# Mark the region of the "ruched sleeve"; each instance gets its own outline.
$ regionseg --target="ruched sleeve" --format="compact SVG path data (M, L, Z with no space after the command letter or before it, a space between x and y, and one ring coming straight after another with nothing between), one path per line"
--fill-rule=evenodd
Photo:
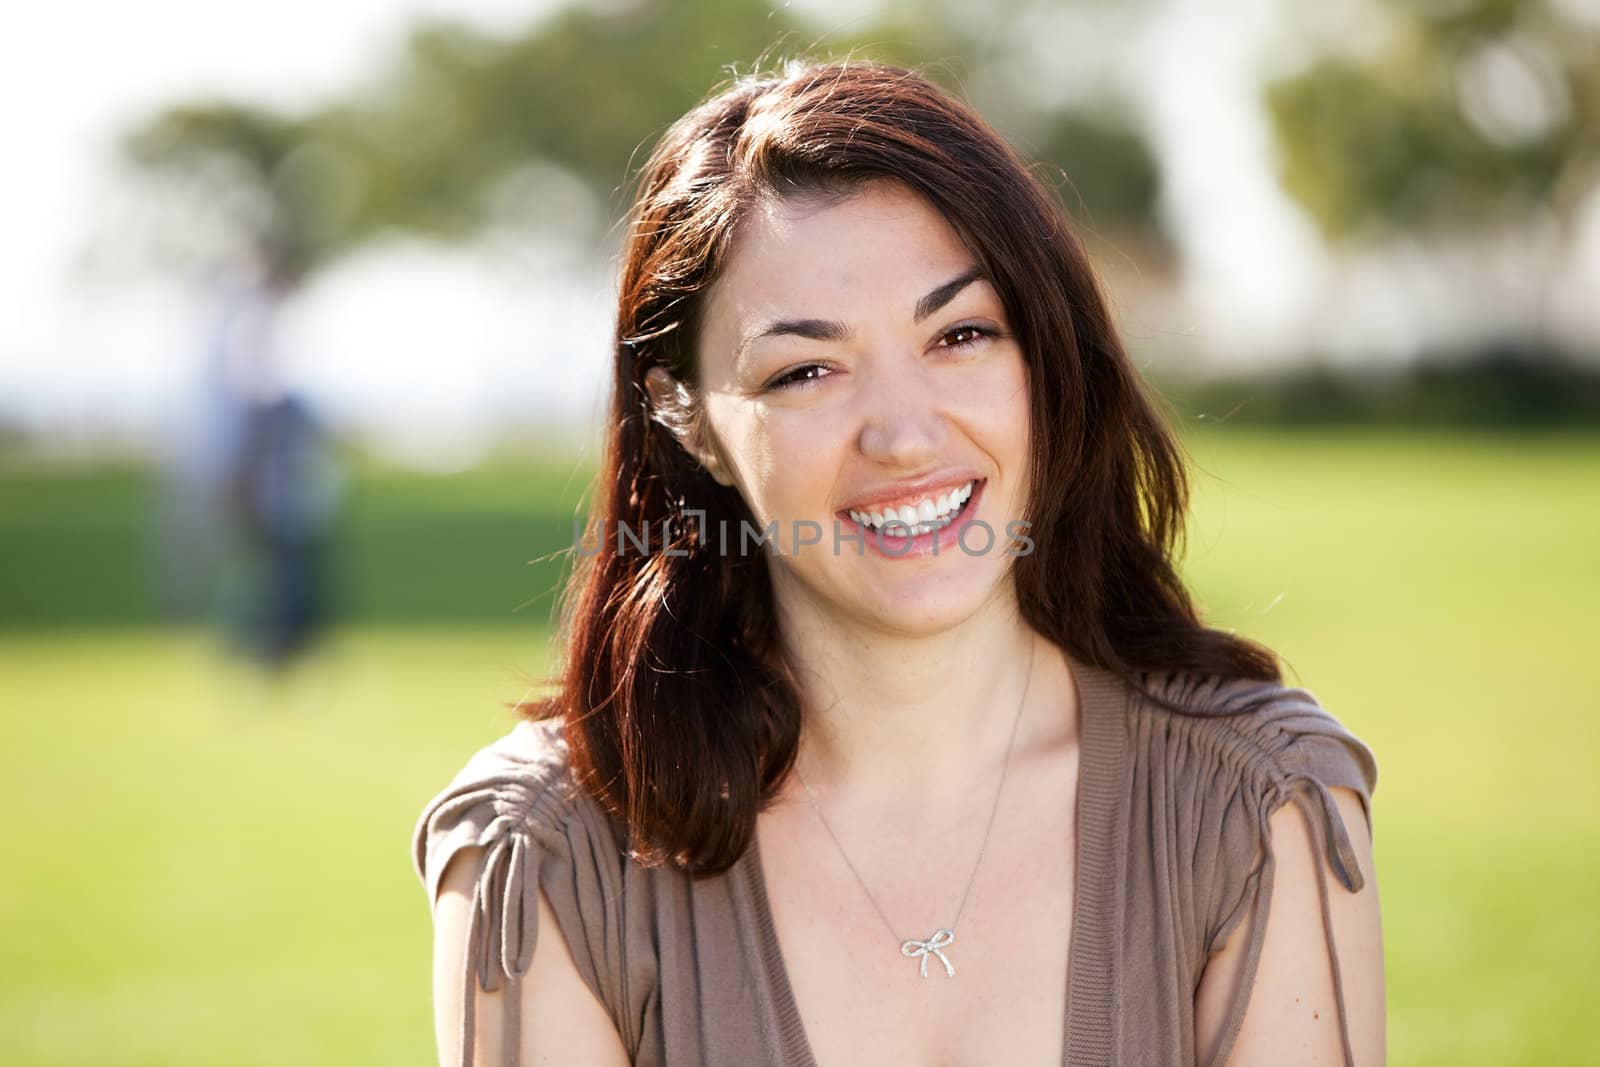
M462 987L461 1064L471 1067L475 1034L475 987L486 993L503 991L505 1064L517 1065L521 1041L520 982L530 967L538 935L538 890L542 885L581 977L607 1009L631 1053L637 1046L638 1032L625 964L621 901L624 852L613 828L597 805L578 794L567 771L566 749L557 721L521 721L509 734L474 754L447 787L424 806L413 833L413 866L434 907L448 862L462 848L475 846L484 849L474 886Z
M1346 786L1357 794L1371 835L1371 798L1378 772L1373 752L1303 690L1271 683L1235 681L1217 692L1209 727L1218 733L1218 746L1226 751L1225 795L1208 798L1219 805L1219 816L1208 822L1219 834L1213 849L1204 849L1210 871L1199 873L1201 910L1205 922L1202 958L1209 960L1248 919L1240 982L1226 1015L1214 1065L1225 1062L1243 1021L1262 948L1276 864L1268 819L1285 804L1296 804L1308 818L1314 848L1324 930L1328 947L1345 1064L1353 1064L1343 989L1333 935L1328 874L1330 870L1343 891L1358 892L1365 884L1347 829L1329 789Z

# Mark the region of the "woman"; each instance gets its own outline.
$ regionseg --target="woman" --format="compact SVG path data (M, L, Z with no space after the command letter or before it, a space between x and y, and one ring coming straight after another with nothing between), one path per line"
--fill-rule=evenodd
M1187 502L1181 450L1121 347L1085 257L1052 200L990 126L912 71L851 62L790 66L778 77L746 77L672 126L651 157L633 210L621 277L612 410L595 508L566 606L560 691L473 758L420 816L414 858L434 906L436 1023L441 1062L600 1064L1184 1064L1382 1063L1383 968L1367 806L1377 773L1371 753L1301 689L1286 688L1268 648L1202 625L1173 564Z

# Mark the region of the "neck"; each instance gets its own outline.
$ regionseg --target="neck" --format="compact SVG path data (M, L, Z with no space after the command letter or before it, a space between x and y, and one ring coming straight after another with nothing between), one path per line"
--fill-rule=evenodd
M834 620L813 624L785 616L783 652L801 696L803 723L797 764L804 781L819 793L847 793L865 803L892 807L896 799L927 807L931 798L961 796L970 782L987 781L1000 772L1010 744L1013 767L1037 748L1076 741L1077 711L1074 682L1064 655L1023 621L1010 602L980 612L956 627L934 635L898 635L849 627Z

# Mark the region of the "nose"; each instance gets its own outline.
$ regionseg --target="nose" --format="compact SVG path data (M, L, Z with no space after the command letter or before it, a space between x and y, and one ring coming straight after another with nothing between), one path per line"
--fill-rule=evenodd
M942 410L942 400L917 362L897 363L895 372L874 375L871 388L864 390L860 398L864 406L859 441L860 451L864 457L885 466L915 469L927 466L939 457L948 440L948 428Z

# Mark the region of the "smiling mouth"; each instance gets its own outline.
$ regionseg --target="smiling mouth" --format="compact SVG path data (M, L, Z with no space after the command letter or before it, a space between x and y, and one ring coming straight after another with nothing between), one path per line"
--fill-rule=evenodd
M907 504L897 508L867 509L846 509L841 513L865 529L877 532L881 535L901 538L921 536L941 529L957 521L969 510L971 502L985 479L975 479L957 490L921 501L916 505Z

